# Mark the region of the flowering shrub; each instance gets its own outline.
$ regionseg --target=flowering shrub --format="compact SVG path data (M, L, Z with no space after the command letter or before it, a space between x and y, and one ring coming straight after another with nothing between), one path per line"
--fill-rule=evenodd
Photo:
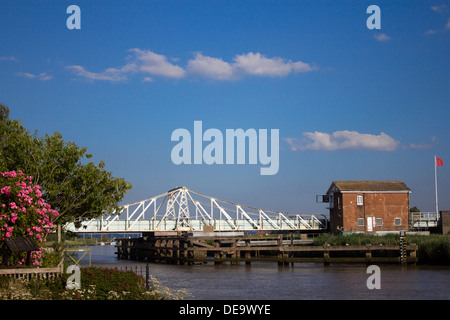
M10 238L23 237L27 237L32 238L41 249L31 253L31 260L33 264L37 266L42 253L42 245L46 240L47 235L53 225L51 221L52 218L58 216L58 211L51 209L50 205L45 202L42 197L42 193L39 185L33 185L31 176L27 176L20 171L0 172L0 198L1 202L0 213L0 242ZM25 262L25 254L17 254L12 257L12 263L19 266Z
M145 286L144 279L131 271L124 271L106 268L92 267L88 268L83 268L81 275L81 287L85 288L89 285L94 286L97 298L102 300L107 299L134 299L132 300L142 299L142 295L145 291Z
M77 291L66 295L70 296L74 299L81 298L85 299L108 300L181 300L189 295L187 291L181 290L173 290L161 285L156 278L150 277L150 287L147 291L145 287L145 280L143 276L138 275L132 271L127 271L98 267L81 268L81 289Z
M191 296L191 294L185 290L173 290L161 285L154 277L150 277L150 289L145 289L145 281L143 277L130 271L123 271L105 268L91 267L81 269L81 289L67 289L66 285L69 274L65 274L61 277L50 279L25 279L4 277L0 277L0 300L181 300Z

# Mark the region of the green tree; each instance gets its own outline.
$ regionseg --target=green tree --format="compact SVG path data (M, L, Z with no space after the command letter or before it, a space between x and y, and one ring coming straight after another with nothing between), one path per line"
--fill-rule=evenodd
M59 224L73 222L77 224L86 219L99 217L105 212L121 211L119 204L126 192L131 188L131 184L121 178L113 177L111 172L105 171L105 164L102 160L96 166L92 161L86 162L93 156L88 153L86 148L78 146L74 143L64 141L62 135L58 132L40 137L26 129L19 120L10 120L8 106L0 105L0 171L20 170L33 177L34 183L40 185L43 191L42 198L60 213L53 222Z

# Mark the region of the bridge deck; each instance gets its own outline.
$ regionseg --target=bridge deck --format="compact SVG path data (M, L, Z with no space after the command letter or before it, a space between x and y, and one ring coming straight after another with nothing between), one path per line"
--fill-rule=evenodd
M225 219L203 220L205 219L190 219L190 227L186 228L181 227L177 227L177 221L173 220L159 219L161 220L150 219L134 221L120 220L110 221L94 220L83 223L81 228L76 228L73 223L66 226L66 231L79 232L136 232L180 230L191 231L202 231L205 226L212 226L215 231L256 231L263 230L267 231L278 230L316 230L318 231L326 229L326 221L322 221L316 218L299 220L294 218L284 220L264 219L259 220Z
M180 231L201 231L205 227L209 227L216 231L238 231L279 230L327 230L327 220L323 215L305 214L294 214L260 209L217 199L183 187L179 187L171 190L164 194L138 202L124 205L120 212L105 213L103 217L83 222L81 228L76 228L73 223L66 225L66 230L74 232L134 232L179 230Z

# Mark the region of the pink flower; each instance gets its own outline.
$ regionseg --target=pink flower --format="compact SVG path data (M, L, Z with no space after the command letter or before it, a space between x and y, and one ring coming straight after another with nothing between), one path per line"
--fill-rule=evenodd
M46 242L45 238L50 231L47 226L53 227L53 223L49 219L59 215L57 211L52 209L50 204L46 203L42 196L42 192L40 186L33 184L31 176L26 176L20 171L10 171L6 172L0 172L0 186L1 194L11 198L1 204L0 221L3 221L3 226L0 224L0 241L14 236L17 232L17 235L26 235L34 237L38 243ZM42 250L34 252L34 259L40 259Z
M10 192L11 188L10 186L6 186L1 189L1 194L6 194L8 197L11 196L12 193Z

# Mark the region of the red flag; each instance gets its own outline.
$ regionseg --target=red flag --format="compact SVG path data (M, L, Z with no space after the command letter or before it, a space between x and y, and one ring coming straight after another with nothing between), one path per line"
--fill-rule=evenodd
M441 166L442 168L443 164L443 159L436 157L435 156L436 160L436 166Z

